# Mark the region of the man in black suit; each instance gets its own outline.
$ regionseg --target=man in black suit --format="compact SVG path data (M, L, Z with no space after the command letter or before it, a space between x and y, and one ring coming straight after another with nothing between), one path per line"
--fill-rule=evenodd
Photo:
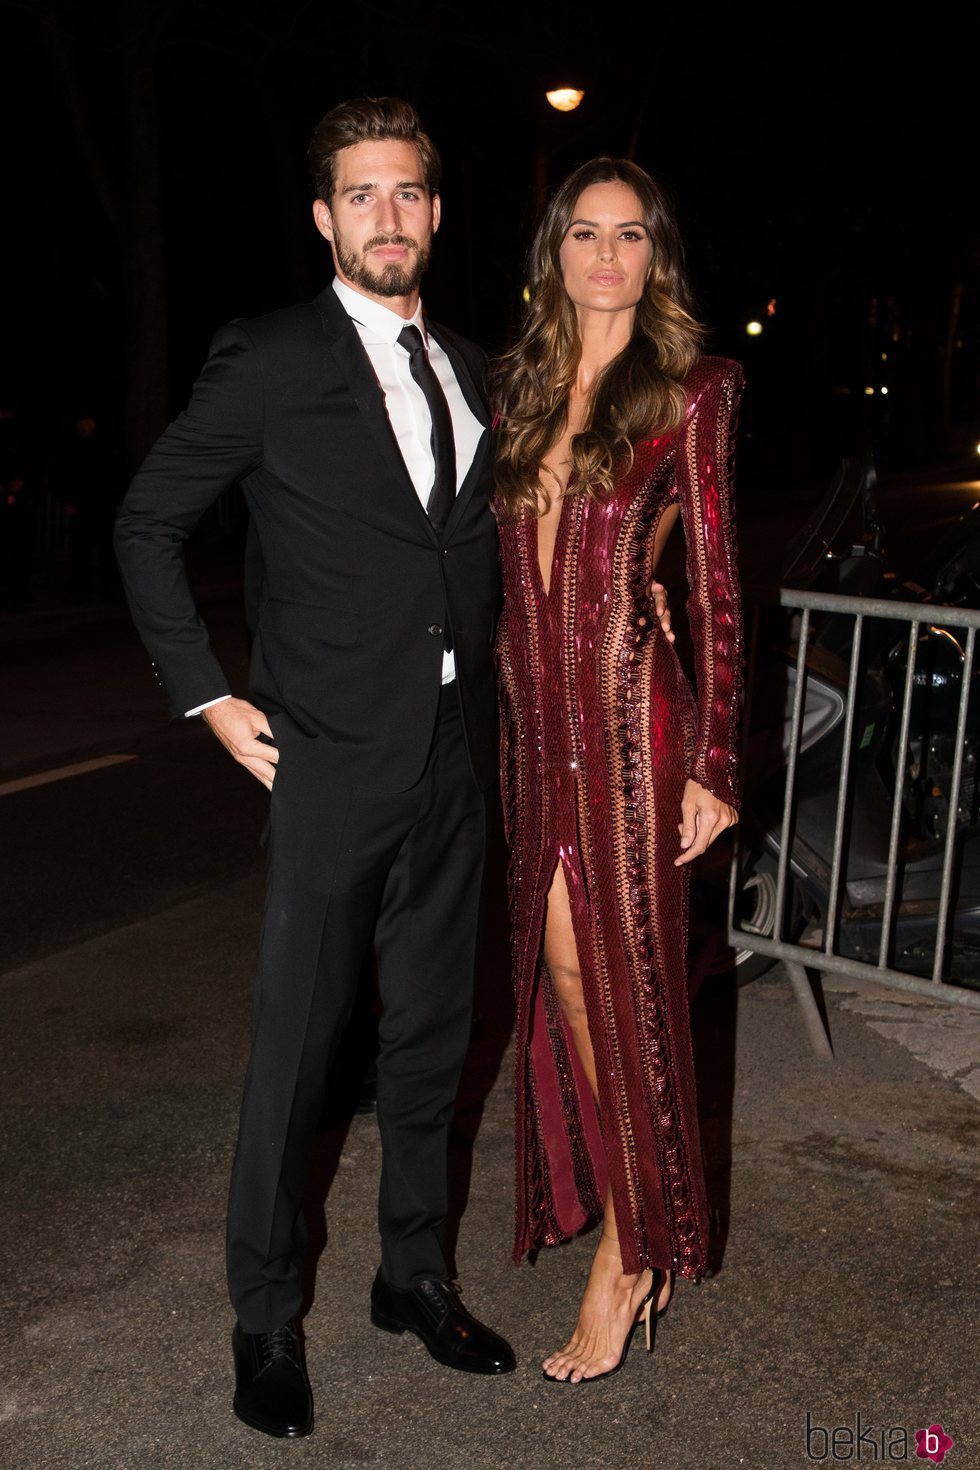
M305 1243L301 1203L328 1073L370 946L375 948L383 1012L379 1029L378 1112L383 1154L379 1209L381 1265L371 1290L371 1320L391 1332L415 1331L438 1361L475 1373L503 1373L516 1366L508 1344L469 1315L450 1281L444 1246L447 1134L469 1031L484 839L484 791L494 779L496 743L492 642L499 594L495 527L489 508L491 453L483 352L423 316L418 292L440 216L437 155L410 106L394 99L367 99L335 107L318 125L311 147L317 228L331 245L337 279L315 301L221 329L186 411L165 432L136 476L119 516L115 540L133 615L176 716L202 714L233 757L270 789L266 904L256 987L253 1038L230 1193L227 1250L230 1295L235 1308L236 1414L252 1427L283 1437L312 1431L313 1406L297 1324ZM244 488L261 557L262 577L250 676L251 701L233 696L194 605L184 570L183 542L208 506L235 481Z

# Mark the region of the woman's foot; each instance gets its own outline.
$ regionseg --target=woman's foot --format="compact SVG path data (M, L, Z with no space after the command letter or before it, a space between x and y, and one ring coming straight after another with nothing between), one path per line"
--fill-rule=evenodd
M568 1343L559 1351L549 1356L542 1365L545 1375L557 1381L575 1383L611 1372L621 1364L627 1339L633 1331L641 1306L653 1283L653 1274L649 1269L636 1274L623 1274L618 1240L603 1233L597 1248L574 1333ZM671 1285L668 1277L652 1307L656 1311L662 1310L669 1300Z

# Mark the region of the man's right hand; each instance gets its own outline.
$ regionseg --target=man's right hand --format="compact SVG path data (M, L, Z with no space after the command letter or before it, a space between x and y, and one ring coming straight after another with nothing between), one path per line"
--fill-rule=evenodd
M216 736L238 762L271 791L275 775L278 752L274 744L266 744L257 738L260 734L273 739L268 720L263 712L245 700L229 698L202 710L202 717Z

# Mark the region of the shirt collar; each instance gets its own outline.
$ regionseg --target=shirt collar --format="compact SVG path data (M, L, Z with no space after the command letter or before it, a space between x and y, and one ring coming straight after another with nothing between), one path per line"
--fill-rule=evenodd
M415 324L422 333L423 339L428 347L428 338L423 317L421 299L414 315L409 319L403 318L386 307L362 294L335 277L332 283L334 291L348 315L374 338L387 345L396 345L399 335L406 325Z

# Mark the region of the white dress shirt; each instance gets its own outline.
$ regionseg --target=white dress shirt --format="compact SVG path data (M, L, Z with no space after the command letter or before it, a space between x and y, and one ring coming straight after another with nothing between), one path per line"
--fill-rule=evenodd
M404 463L424 508L434 481L434 460L431 447L431 420L424 394L410 374L409 354L397 341L406 325L416 325L422 334L431 365L443 389L452 419L456 453L456 491L465 480L484 430L468 406L447 354L426 330L420 302L414 315L408 320L335 278L332 288L357 329L383 393L388 416ZM454 653L443 651L442 684L455 678ZM186 712L190 717L230 696L223 696Z

